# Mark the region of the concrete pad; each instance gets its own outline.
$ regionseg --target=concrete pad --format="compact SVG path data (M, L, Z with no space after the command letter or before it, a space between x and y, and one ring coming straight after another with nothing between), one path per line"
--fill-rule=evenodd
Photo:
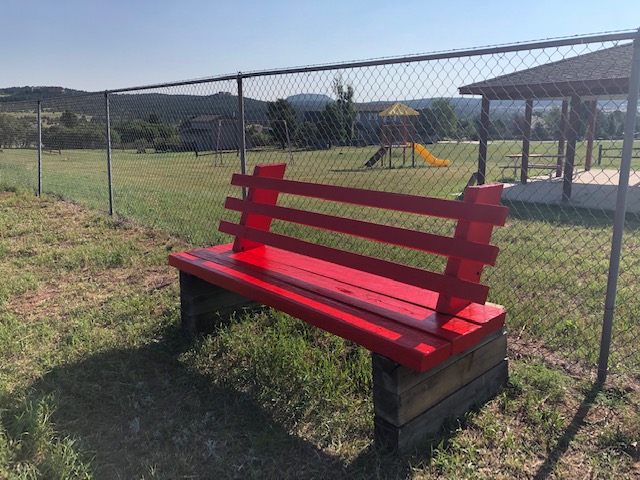
M619 172L615 170L592 169L588 171L579 171L574 173L571 198L569 202L562 202L563 179L544 175L531 177L526 185L517 182L505 183L502 198L506 200L545 204L554 204L593 209L615 211L619 178ZM627 197L627 212L640 213L640 172L631 172Z

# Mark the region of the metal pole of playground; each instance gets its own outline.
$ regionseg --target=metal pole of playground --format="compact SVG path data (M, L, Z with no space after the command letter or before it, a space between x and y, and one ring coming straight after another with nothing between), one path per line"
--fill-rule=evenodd
M627 195L633 149L638 103L638 96L640 89L640 28L633 43L632 65L630 74L622 152L622 158L617 195L607 288L598 367L597 383L604 383L607 376L612 333L613 321L617 290L617 283L619 275L621 251L625 220Z

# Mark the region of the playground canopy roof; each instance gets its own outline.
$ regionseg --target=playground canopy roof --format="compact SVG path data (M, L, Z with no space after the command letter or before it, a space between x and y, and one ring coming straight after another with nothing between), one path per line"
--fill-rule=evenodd
M460 87L459 93L481 95L491 100L512 100L565 98L573 95L593 97L604 96L626 95L628 91L632 59L632 44L629 43L569 58Z
M382 117L397 116L419 116L419 112L399 102L392 105L378 114Z

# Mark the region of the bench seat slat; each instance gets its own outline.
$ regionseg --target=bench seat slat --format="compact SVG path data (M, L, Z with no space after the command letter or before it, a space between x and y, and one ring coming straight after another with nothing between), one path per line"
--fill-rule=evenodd
M426 332L417 330L379 315L372 314L279 280L265 273L258 273L239 266L232 268L196 257L186 252L170 255L170 264L185 272L287 313L337 335L355 342L374 352L384 355L417 371L424 371L440 363L451 356L451 343L443 340Z
M267 268L274 263L292 266L299 270L306 271L331 280L339 279L339 281L349 292L356 288L376 295L380 294L435 311L438 298L438 293L410 285L387 278L309 257L271 247L265 247L252 254L263 257ZM482 325L486 325L500 317L503 325L505 312L503 307L489 303L482 304L473 303L456 313L456 317ZM226 244L207 248L206 250L215 253L224 253L227 249Z
M505 224L508 211L506 207L498 205L478 204L471 204L445 199L346 187L255 176L238 174L233 174L231 184L255 189L270 190L277 192L365 206L452 219L486 223L501 227Z
M369 222L291 208L246 201L236 198L228 197L225 203L225 208L244 213L250 213L299 224L357 236L381 242L445 256L471 260L488 265L494 265L499 249L493 245L476 243L450 237Z
M303 255L335 263L370 273L390 278L411 285L464 299L472 302L485 303L488 293L488 287L478 283L458 279L452 276L448 276L396 263L341 250L266 231L257 230L225 221L221 221L219 228L221 232L269 245Z
M501 328L504 323L504 317L499 314L485 324L481 325L460 318L438 313L431 309L386 295L385 292L377 292L346 284L339 280L325 277L273 259L269 253L277 249L267 247L257 254L252 250L232 255L229 250L215 252L210 249L205 249L189 252L193 256L224 265L231 268L241 268L262 274L313 292L370 313L391 318L397 322L438 337L452 343L452 355L465 350L476 343L489 332ZM352 276L356 282L361 272L353 271Z

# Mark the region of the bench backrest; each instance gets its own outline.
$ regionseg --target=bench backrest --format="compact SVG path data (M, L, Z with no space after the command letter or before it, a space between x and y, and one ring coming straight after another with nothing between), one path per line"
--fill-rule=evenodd
M363 271L440 293L435 311L443 313L456 313L471 303L485 303L489 288L479 283L484 265L494 265L499 249L489 244L493 228L505 224L508 208L499 205L503 185L499 184L467 187L462 201L288 180L284 179L286 164L257 165L253 175L234 174L230 184L248 189L245 200L230 197L226 199L225 208L243 213L238 224L220 221L220 231L235 236L233 251L239 252L267 245ZM273 219L359 237L383 243L443 256L448 258L444 274L422 269L310 242L270 231ZM336 202L457 220L453 237L276 205L280 193L320 199Z

